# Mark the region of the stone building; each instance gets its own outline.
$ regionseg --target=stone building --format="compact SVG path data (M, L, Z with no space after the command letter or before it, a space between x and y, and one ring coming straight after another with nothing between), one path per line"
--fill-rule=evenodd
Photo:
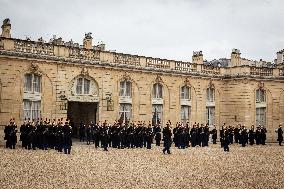
M202 51L193 52L192 61L186 62L119 53L106 50L104 44L93 46L91 33L86 33L82 46L72 41L65 42L60 38L55 37L47 43L41 38L36 41L28 39L16 39L11 36L11 25L9 19L5 19L2 26L2 31L0 42L0 124L3 128L13 116L18 124L25 118L35 119L39 118L48 119L69 118L77 124L80 122L125 120L136 121L141 120L166 123L168 119L174 123L179 121L192 123L196 122L214 124L218 127L224 123L228 125L244 124L248 127L260 124L267 127L269 137L275 136L274 131L280 123L284 123L284 50L278 52L276 62L253 61L242 58L239 49L233 49L230 59L222 59L210 61L204 60Z

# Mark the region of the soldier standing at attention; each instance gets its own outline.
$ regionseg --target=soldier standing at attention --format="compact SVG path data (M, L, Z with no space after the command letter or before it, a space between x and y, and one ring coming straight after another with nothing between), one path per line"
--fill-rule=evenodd
M281 144L283 141L283 133L282 126L280 123L278 130L276 130L276 131L278 135L278 139L277 140L279 144L279 146L283 145Z
M166 150L168 154L171 154L170 149L172 141L172 137L171 139L172 133L170 127L170 123L167 123L165 128L163 129L163 133L164 147L163 152L165 155Z
M216 144L217 136L217 131L214 123L214 127L212 131L210 132L212 132L212 136L213 144Z

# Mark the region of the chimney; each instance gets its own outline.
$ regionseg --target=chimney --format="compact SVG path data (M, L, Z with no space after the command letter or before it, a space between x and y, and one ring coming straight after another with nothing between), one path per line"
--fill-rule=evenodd
M192 63L199 64L203 64L203 55L202 51L193 51L192 62Z
M92 49L93 48L92 45L92 39L93 39L91 35L93 34L90 32L88 33L87 34L86 32L85 37L83 41L83 47L87 49Z
M2 27L0 28L2 28L2 32L1 37L10 38L11 38L11 26L9 18L8 18L4 20L3 23Z
M231 56L231 66L233 67L237 66L241 66L241 58L240 56L241 54L239 49L232 49Z

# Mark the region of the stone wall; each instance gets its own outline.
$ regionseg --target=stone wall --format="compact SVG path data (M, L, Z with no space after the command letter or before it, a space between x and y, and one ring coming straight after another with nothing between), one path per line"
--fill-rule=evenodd
M105 66L73 63L8 56L1 55L0 60L0 125L3 126L8 123L10 118L14 117L19 125L23 119L23 96L24 74L34 72L42 75L42 97L41 114L43 118L57 119L62 117L66 119L67 111L60 108L63 102L60 96L63 92L69 99L70 82L79 75L84 74L93 79L97 86L98 94L97 94L99 106L98 109L98 120L102 121L107 120L111 122L119 118L119 82L127 77L132 83L132 119L137 121L142 120L150 121L152 117L152 106L151 101L152 87L158 78L163 86L164 102L163 107L163 123L170 119L174 123L180 120L180 89L186 82L191 88L191 123L198 122L205 123L206 99L206 90L211 84L215 89L215 122L218 127L223 123L234 125L238 123L244 123L248 127L255 123L255 92L259 87L260 83L266 91L267 125L269 134L269 138L275 138L274 130L278 127L279 123L284 123L284 80L276 78L256 78L246 77L224 78L217 78L173 73L165 73L153 70L138 70L126 68L117 68ZM107 102L106 98L111 92L114 103L114 111L107 111Z

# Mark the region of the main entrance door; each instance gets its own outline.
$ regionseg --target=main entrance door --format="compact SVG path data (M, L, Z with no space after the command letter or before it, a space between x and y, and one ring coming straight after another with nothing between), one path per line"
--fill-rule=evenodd
M97 114L97 109L98 103L94 102L77 102L69 101L68 104L67 118L73 123L75 127L77 127L81 124L79 123L88 124L92 121L92 122L96 122Z

